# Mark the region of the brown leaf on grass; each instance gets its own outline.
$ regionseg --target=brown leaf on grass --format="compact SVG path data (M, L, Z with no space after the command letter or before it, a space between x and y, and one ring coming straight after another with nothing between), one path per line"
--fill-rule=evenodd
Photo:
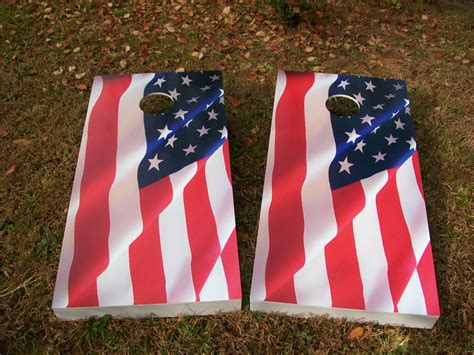
M8 131L4 129L0 129L0 136L2 137L6 137L8 135Z
M30 144L31 142L30 140L26 139L15 139L14 141L13 139L13 144L15 144L25 146Z
M39 74L37 73L39 72L35 69L31 69L28 74L32 76L35 75Z
M150 23L146 22L143 24L143 29L144 31L148 31L149 30L151 26Z
M227 15L229 14L231 9L230 6L227 6L223 9L222 13L223 15Z
M75 74L75 78L78 80L83 78L86 74L84 71L83 73L81 73Z
M5 176L11 175L16 169L16 165L13 165L6 171Z
M230 96L226 96L228 100L229 100L232 105L236 107L240 105L241 101L238 99Z
M123 59L119 62L121 68L124 69L127 65L127 61Z
M243 140L243 145L248 148L249 147L253 144L253 140L251 138L247 137L246 136Z
M348 339L351 340L357 340L361 338L364 334L364 328L362 327L355 327L348 335Z
M87 90L87 85L83 84L78 84L77 83L76 88L82 91Z

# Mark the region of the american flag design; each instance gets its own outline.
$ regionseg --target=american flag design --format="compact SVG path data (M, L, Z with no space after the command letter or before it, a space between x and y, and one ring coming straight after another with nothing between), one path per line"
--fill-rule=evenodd
M321 314L409 326L431 328L440 314L431 246L416 143L405 81L343 75L279 71L277 81L251 292L251 309L299 314ZM349 117L341 117L329 112L325 105L327 99L335 95L344 95L355 99L360 107L358 112Z
M240 309L241 299L240 276L238 258L222 75L219 71L160 73L94 77L67 218L52 308L58 317L64 319L77 319L110 314L117 317L168 316L183 314L207 314ZM145 114L139 107L141 99L151 94L163 94L173 100L174 107L158 115Z

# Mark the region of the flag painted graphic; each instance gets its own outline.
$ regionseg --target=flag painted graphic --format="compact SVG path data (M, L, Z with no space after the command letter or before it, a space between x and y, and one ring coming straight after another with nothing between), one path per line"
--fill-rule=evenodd
M266 171L251 292L251 302L273 302L306 306L439 316L438 298L418 155L405 81L341 75L278 71ZM361 110L352 116L341 117L329 112L325 105L327 99L334 95L346 95L356 100Z

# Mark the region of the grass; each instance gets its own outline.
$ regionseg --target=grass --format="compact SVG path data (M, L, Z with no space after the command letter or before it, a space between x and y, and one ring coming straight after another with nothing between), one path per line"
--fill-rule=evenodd
M380 351L425 353L439 351L460 352L473 350L473 287L472 283L473 237L473 73L474 48L473 37L474 10L462 4L393 1L357 3L335 1L299 8L296 22L288 23L274 6L232 6L229 15L222 14L223 7L174 4L159 6L147 1L126 5L85 3L69 4L44 3L16 4L13 0L0 3L0 236L0 349L1 353L63 351L249 352ZM412 104L430 224L442 315L433 330L420 330L364 324L365 337L351 341L347 335L358 324L319 317L306 319L249 312L248 302L276 73L277 68L358 74L407 79ZM83 322L58 322L50 309L66 215L91 82L94 75L136 72L173 71L179 68L194 70L221 68L224 74L244 301L243 312L205 317L133 320L115 320L107 317ZM203 53L201 59L192 52Z

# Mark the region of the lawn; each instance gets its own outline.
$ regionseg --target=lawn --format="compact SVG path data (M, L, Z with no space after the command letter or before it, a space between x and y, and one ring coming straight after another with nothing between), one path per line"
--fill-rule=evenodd
M132 4L79 2L75 5L39 2L29 4L8 0L0 5L0 352L93 351L234 352L390 351L423 353L438 351L460 352L474 350L473 323L473 158L474 8L461 2L375 1L358 4L346 1L315 1L308 5L286 8L276 5L191 5L181 2L160 6L151 1L141 0ZM354 323L318 317L307 319L250 312L248 302L277 68L397 78L407 80L418 144L430 225L442 316L431 331ZM220 69L224 74L240 260L244 298L242 312L205 317L133 320L115 320L108 318L79 322L58 322L50 308L73 177L93 75L184 70ZM353 340L348 334L358 326L363 326L363 335Z

